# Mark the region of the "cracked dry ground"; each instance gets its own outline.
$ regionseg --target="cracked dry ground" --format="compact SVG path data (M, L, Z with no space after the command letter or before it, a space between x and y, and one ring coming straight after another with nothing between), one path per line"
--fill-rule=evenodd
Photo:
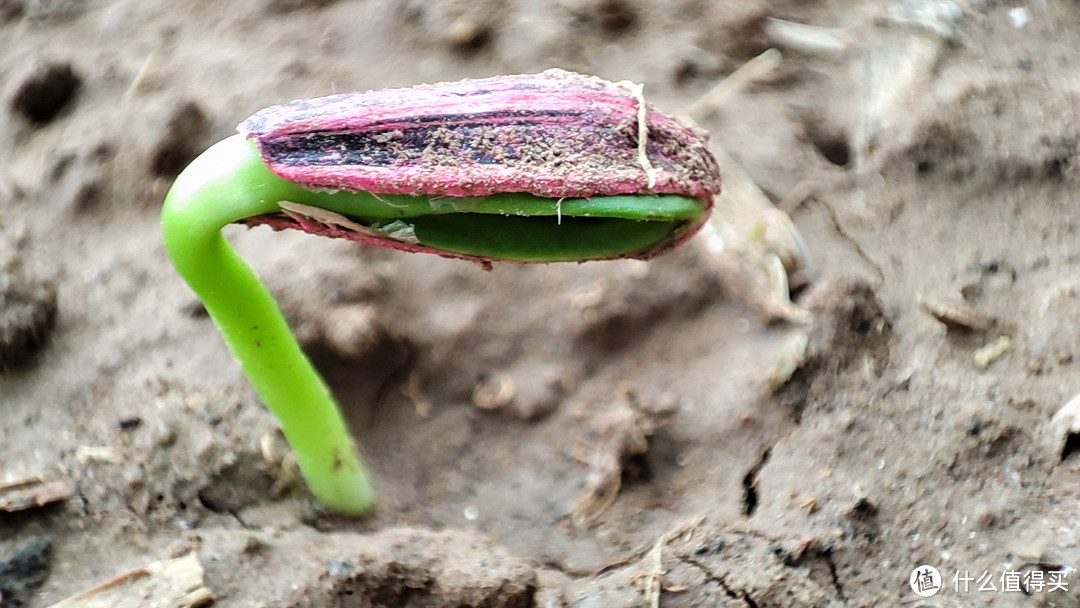
M1077 590L1042 594L954 592L953 574L1075 568L1077 561L1077 418L1064 406L1079 390L1080 248L1076 235L1080 5L1066 0L1020 3L559 0L318 1L0 0L0 272L0 482L38 476L65 482L71 496L45 507L0 514L0 592L5 606L46 606L145 564L195 551L219 606L649 606L891 606L914 600L907 577L919 563L938 567L947 588L922 606L1076 606ZM718 278L690 246L652 262L494 268L373 250L298 235L232 228L227 235L266 281L347 412L380 491L378 513L358 522L321 513L296 479L275 423L246 383L202 309L165 261L158 235L159 202L179 167L259 107L311 95L559 67L643 83L650 101L678 113L742 64L774 45L785 54L777 69L726 98L701 124L797 224L811 247L815 272L797 300L817 315L809 328L762 324L747 293ZM808 40L791 23L817 26Z

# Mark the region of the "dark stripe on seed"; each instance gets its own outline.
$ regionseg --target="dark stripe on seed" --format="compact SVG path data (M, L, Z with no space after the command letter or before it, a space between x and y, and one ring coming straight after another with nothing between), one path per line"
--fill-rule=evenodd
M450 125L434 124L404 129L389 128L356 132L314 132L262 141L263 152L272 162L290 166L318 166L351 165L379 167L416 164L426 155L434 156L442 161L484 165L520 161L525 155L540 153L565 137L587 135L598 153L616 148L630 149L635 147L624 135L609 127L577 124L515 122L501 125L488 122ZM482 146L469 145L478 139L482 141Z
M491 120L508 119L521 119L555 117L576 117L586 114L583 110L496 110L495 111L448 114L429 114L413 116L397 116L380 120L364 121L361 128L377 127L392 124L397 125L437 123L461 124L478 123Z

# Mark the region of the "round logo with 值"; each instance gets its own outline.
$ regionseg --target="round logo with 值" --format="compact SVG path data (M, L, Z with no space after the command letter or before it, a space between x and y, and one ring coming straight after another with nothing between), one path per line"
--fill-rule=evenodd
M939 572L935 567L923 564L916 567L912 572L909 578L909 584L913 592L920 597L931 597L938 593L941 588L941 576Z

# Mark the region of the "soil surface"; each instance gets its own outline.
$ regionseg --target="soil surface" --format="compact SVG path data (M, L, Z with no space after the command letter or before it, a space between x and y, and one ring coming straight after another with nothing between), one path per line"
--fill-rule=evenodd
M0 484L39 477L60 485L0 512L0 606L47 606L148 563L196 552L217 606L572 606L1080 606L1080 402L1068 403L1080 390L1080 158L1080 4L1070 1L904 1L386 0L0 0L0 386ZM192 157L262 106L331 93L561 68L644 84L646 98L668 113L682 114L717 83L769 47L783 52L779 65L697 115L697 121L802 232L812 261L795 301L815 314L812 324L765 323L754 284L719 275L692 243L654 261L481 268L474 264L365 248L347 242L231 225L226 235L265 281L343 405L379 491L377 513L357 520L333 516L316 506L290 463L287 446L192 292L174 273L162 250L158 216L170 181ZM941 571L941 592L920 600L908 578L923 563ZM1069 589L1017 591L1011 576L1061 575Z

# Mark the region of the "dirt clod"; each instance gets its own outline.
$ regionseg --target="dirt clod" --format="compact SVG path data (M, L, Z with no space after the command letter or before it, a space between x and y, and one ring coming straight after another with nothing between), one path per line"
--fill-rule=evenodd
M710 605L753 606L787 606L792 604L823 607L844 607L842 590L835 584L830 572L828 550L815 539L775 538L738 531L706 531L711 539L706 544L687 536L677 537L670 542L670 550L673 555L672 563L683 564L702 573L720 585L727 601L713 601Z
M602 0L594 6L594 14L600 29L608 33L617 34L628 30L635 26L638 20L637 10L628 0Z
M807 295L805 304L815 315L816 320L811 332L807 352L807 365L822 365L831 370L840 370L865 357L873 364L874 369L880 371L888 361L888 343L892 326L873 288L866 282L859 280L846 280L822 286Z
M357 359L369 354L378 347L380 342L386 339L385 331L379 319L378 310L372 306L357 304L351 304L331 310L326 315L319 318L322 342L343 359Z
M209 483L198 491L198 500L205 507L211 511L219 513L234 513L265 500L272 495L272 490L275 479L255 465L255 460L245 453L245 459L238 464L226 468L211 478Z
M12 111L34 124L42 125L51 121L73 101L83 83L69 62L38 62L27 67L22 75L14 77L15 89L9 103Z
M537 589L537 574L523 561L471 534L453 531L437 532L422 529L398 528L379 533L360 546L353 542L338 543L332 550L324 580L319 581L319 589L309 589L297 604L298 608L333 606L424 608L456 608L462 606L474 606L488 608L530 608L534 606Z
M1053 455L1063 462L1080 450L1080 394L1069 400L1049 421L1045 434L1047 438L1046 442L1054 451Z
M24 9L22 0L0 0L0 19L7 20L16 18L22 15Z
M768 3L763 0L749 0L735 3L708 3L703 19L707 26L701 30L701 43L703 47L735 59L745 60L757 55L767 49L769 43L765 31L765 26L771 11ZM716 34L724 31L724 35Z
M32 355L44 345L54 327L58 309L56 288L51 282L32 279L19 272L6 272L0 275L0 371L26 364Z
M48 537L38 536L23 542L8 555L0 558L0 606L7 608L20 608L31 605L35 592L42 584L48 576L52 554L51 552L52 542Z
M209 118L196 102L186 101L175 106L169 114L154 145L150 159L150 169L154 175L162 177L174 177L205 148L210 127Z
M504 372L494 373L479 383L473 393L473 402L482 409L491 410L502 410L517 418L525 420L535 420L547 415L557 407L566 391L573 385L576 380L566 367L557 363L529 358L523 361Z
M595 417L581 443L578 458L590 467L585 490L570 514L577 525L585 525L603 513L616 499L622 485L623 477L638 472L634 459L643 455L649 450L650 440L656 431L673 412L669 409L641 403L633 389L625 388L613 406Z

